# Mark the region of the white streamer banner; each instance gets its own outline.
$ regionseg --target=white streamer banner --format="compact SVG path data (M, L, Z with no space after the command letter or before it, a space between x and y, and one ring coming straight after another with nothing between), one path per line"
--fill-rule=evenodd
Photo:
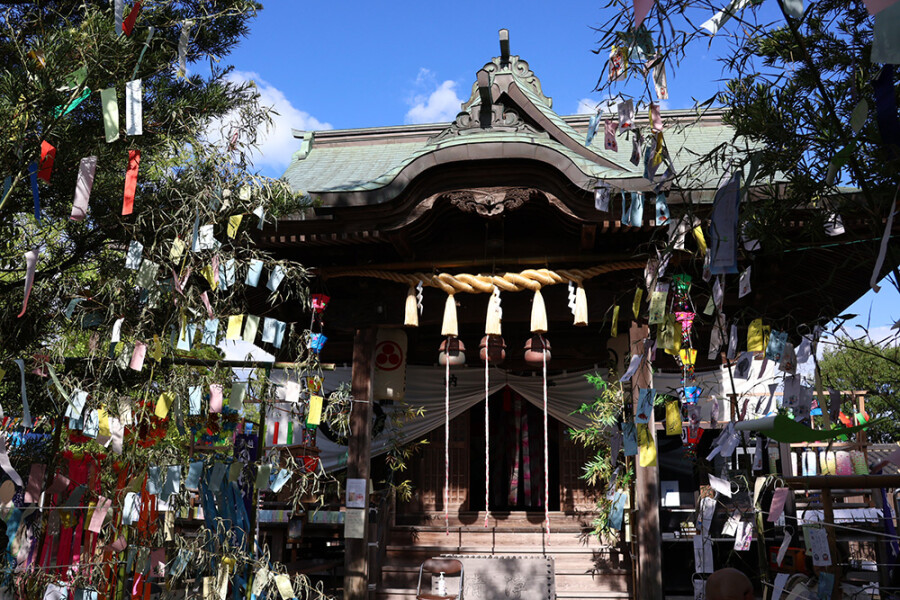
M5 434L0 434L0 466L3 470L18 487L22 487L23 483L22 479L12 466L7 453L7 439Z
M142 135L142 79L136 79L126 83L125 88L126 95L125 99L126 113L126 131L127 135Z

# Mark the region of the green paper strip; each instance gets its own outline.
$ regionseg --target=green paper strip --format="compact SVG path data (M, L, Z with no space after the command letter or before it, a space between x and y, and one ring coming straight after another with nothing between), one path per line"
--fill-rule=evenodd
M101 103L105 130L106 142L111 143L119 138L119 114L115 86L101 91Z
M86 88L79 97L76 97L64 110L63 105L58 106L54 108L54 117L64 116L68 114L78 106L91 95L91 89Z
M817 442L831 440L843 435L855 433L879 422L875 421L852 427L827 430L814 430L783 415L776 415L774 419L774 427L770 430L764 430L763 433L769 438L782 443Z
M148 31L148 36L144 43L144 44L130 79L134 81L137 77L137 74L145 54L153 37L155 31L155 27L151 26Z

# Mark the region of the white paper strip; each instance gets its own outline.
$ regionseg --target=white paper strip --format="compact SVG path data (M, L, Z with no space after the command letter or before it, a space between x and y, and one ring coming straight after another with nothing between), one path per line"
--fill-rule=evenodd
M34 280L38 255L38 250L31 250L25 253L26 269L26 277L23 304L22 309L18 316L19 319L26 313L27 306Z
M126 127L126 131L127 135L142 135L142 79L136 79L126 83L125 87Z
M124 0L114 0L114 31L115 35L122 35L123 31Z
M23 487L23 482L21 478L12 466L7 453L7 441L5 433L0 434L0 466L3 470L18 487Z
M727 6L701 25L702 28L710 32L714 36L722 26L729 21L731 17L742 10L751 3L751 0L732 0Z
M731 498L732 496L731 482L726 479L719 478L711 474L709 476L710 486L717 492Z
M190 39L190 31L193 25L192 20L187 20L183 24L179 40L178 51L178 75L182 77L186 77L186 57L188 46Z
M881 241L879 252L873 272L870 281L870 286L876 293L880 291L880 287L877 283L885 257L889 240L891 236L893 221L896 210L897 197L896 193L887 218L883 237ZM897 191L900 192L900 186Z
M642 357L639 355L632 355L628 368L619 381L621 382L625 381L629 381L636 372L642 361Z
M23 408L23 414L22 427L27 429L33 427L28 403L25 382L24 361L21 359L15 359L14 362L19 368L21 377L21 393Z
M775 575L774 586L772 597L772 600L780 600L785 586L791 574L789 573L779 573Z
M81 158L77 180L75 194L70 220L81 221L86 217L91 192L95 175L97 160L96 156Z
M121 331L122 325L124 321L124 317L117 319L114 323L110 341L113 343L117 343L121 341Z

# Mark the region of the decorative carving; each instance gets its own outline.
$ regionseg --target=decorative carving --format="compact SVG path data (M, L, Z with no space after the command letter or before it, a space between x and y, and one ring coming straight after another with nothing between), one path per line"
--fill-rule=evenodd
M518 209L528 201L543 195L539 190L531 188L490 187L492 188L483 188L453 191L442 195L454 206L464 212L471 213L476 213L486 218L498 217L503 213Z
M483 131L488 129L509 132L527 132L539 137L549 137L548 133L538 130L523 120L515 109L508 107L495 96L491 106L489 118L486 110L482 103L482 99L477 82L473 84L470 99L462 105L460 112L450 127L428 140L428 144L434 144L450 137ZM500 57L496 57L482 68L488 72L492 83L495 75L504 73L514 75L519 83L525 86L536 95L538 100L552 108L552 99L543 94L539 80L531 70L527 62L516 56L510 56L510 61L502 65Z

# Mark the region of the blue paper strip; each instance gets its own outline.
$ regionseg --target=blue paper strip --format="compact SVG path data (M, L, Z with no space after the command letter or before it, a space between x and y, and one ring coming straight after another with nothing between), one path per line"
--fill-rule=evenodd
M29 165L29 173L34 205L34 216L40 226L41 224L41 212L39 194L39 189L37 179L38 166L36 162L34 162Z

